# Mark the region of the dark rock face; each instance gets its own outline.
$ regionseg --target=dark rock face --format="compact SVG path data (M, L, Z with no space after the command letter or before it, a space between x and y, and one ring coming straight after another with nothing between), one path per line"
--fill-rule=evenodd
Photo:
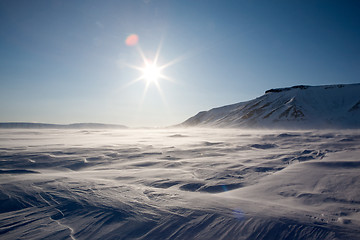
M265 91L265 95L266 93L277 92L281 92L288 91L292 89L300 89L304 90L309 88L311 86L301 85L296 85L298 86L294 86L289 88L282 88L272 89Z

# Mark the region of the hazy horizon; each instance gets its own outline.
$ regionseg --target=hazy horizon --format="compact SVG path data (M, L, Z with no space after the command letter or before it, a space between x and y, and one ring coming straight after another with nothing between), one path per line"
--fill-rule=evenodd
M360 83L354 84L322 85L318 86L301 85L283 88L270 89L266 91L264 95L258 97L247 101L200 111L196 114L182 121L172 125L162 126L127 126L123 124L118 124L95 122L73 122L67 123L37 122L0 122L0 128L90 128L117 128L121 126L129 128L154 128L189 127L223 128L258 129L308 130L333 129L358 129L360 126L359 117L356 113L360 105L358 94Z

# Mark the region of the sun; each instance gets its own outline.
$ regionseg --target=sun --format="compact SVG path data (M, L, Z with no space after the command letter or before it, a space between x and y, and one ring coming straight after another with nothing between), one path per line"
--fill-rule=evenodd
M135 45L138 52L143 62L142 66L127 64L129 63L122 63L128 67L134 69L140 72L139 77L130 81L127 85L133 84L139 81L145 81L145 86L141 102L143 101L148 90L152 85L156 87L164 102L165 100L161 86L162 80L173 82L177 82L172 78L163 73L163 70L183 59L181 57L175 58L175 59L164 64L158 64L159 60L162 41L160 44L153 58L146 57L141 48L139 44Z
M148 84L153 83L157 83L159 79L160 78L162 77L161 70L160 66L159 68L155 63L146 63L146 65L142 70L142 79L144 79L147 83Z

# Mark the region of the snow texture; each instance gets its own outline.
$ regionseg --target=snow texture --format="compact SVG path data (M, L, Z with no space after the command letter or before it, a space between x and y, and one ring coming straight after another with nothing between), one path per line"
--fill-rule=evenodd
M0 239L180 239L360 239L360 163L359 158L360 130L314 131L257 130L189 128L185 129L128 130L0 129Z
M350 84L346 85L306 86L301 85L289 88L273 89L266 91L264 95L253 100L217 108L201 112L185 121L179 126L204 126L227 127L235 127L297 129L322 129L345 128L360 128L360 84Z

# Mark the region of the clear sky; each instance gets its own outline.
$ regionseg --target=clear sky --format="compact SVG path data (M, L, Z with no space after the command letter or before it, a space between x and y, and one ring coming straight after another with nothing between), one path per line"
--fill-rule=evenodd
M188 0L171 1L153 0L105 0L101 1L81 0L0 0L0 121L16 121L62 123L87 122L116 123L131 126L165 126L179 123L202 110L252 99L261 95L268 89L302 84L313 85L360 82L360 1L295 1ZM158 84L161 89L162 95L155 84L150 84L145 94L146 81L142 80L128 84L143 74L127 65L142 67L144 63L137 49L141 49L148 59L153 59L161 43L161 49L158 60L158 66L173 62L161 72L173 80L159 79ZM125 41L130 34L136 34L139 39L136 46L126 46Z

